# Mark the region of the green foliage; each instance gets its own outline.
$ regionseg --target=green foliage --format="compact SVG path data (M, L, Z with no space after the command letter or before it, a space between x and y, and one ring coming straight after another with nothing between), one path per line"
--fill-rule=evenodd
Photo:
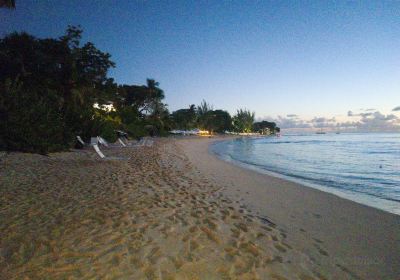
M162 102L165 96L163 91L158 86L160 84L153 79L147 79L147 86L127 85L122 85L118 86L116 96L114 100L114 106L119 113L124 124L129 124L127 129L133 137L140 137L148 134L157 135L166 134L170 126L169 111L168 113L167 105Z
M199 118L206 115L211 111L213 111L213 107L212 105L208 103L203 99L201 104L197 107L197 114Z
M2 86L0 98L0 117L2 121L0 123L0 149L13 151L34 152L43 154L64 149L64 140L63 121L58 111L54 106L58 102L53 91L47 89L40 92L30 90L30 94L26 94L26 89L21 82L17 80L13 82L7 80ZM53 107L48 105L53 103Z
M186 130L190 130L195 128L199 128L203 130L206 130L212 133L215 132L223 132L232 128L232 119L230 115L227 111L219 110L213 110L213 106L203 100L201 104L196 109L195 105L191 105L188 109L181 109L174 111L171 115L171 127L177 129Z
M0 8L4 7L5 8L11 9L15 9L15 0L0 0Z
M197 116L197 126L198 126L203 129L211 131L213 130L212 121L213 116L212 112L213 108L212 105L211 105L204 100L203 100L201 104L197 108L197 112L196 110Z
M232 121L237 132L249 132L253 129L254 113L240 109L232 120L228 112L221 110L214 110L210 104L203 100L199 107L192 105L186 109L181 109L170 114L164 100L165 94L154 79L147 79L146 85L117 85L107 74L108 70L115 65L109 54L98 49L90 42L81 44L82 28L69 25L64 36L53 39L38 39L26 33L11 33L0 40L0 150L32 152L45 154L56 151L65 150L73 146L76 134L88 141L91 137L99 135L113 143L116 139L115 129L126 130L132 137L140 137L148 135L167 135L172 128L188 130L196 128L200 128L215 132L221 132L232 129ZM271 124L261 123L254 126L256 130ZM112 110L107 109L104 105L112 105Z
M98 122L98 124L97 131L92 131L92 135L98 135L102 137L108 141L109 142L114 142L117 140L117 136L114 130L121 129L122 126L121 119L117 113L115 112L106 112L102 110L98 110L96 111L96 115Z
M253 131L258 132L259 132L262 134L273 134L280 131L278 131L279 128L277 127L275 122L261 121L262 122L257 122L253 124Z
M197 123L196 122L197 118L195 105L191 105L188 109L182 109L175 111L171 114L171 119L173 128L185 130L188 130L196 128Z
M255 113L250 111L246 109L239 109L236 114L233 118L233 122L234 130L241 133L244 132L244 133L248 133L252 132L255 115Z
M90 137L94 131L100 131L98 135L104 134L111 139L111 128L116 126L113 122L101 120L101 116L97 116L92 104L97 103L103 104L109 98L110 94L116 87L112 80L107 77L107 70L115 65L110 59L110 55L99 50L91 43L87 43L80 47L80 42L82 30L78 27L69 27L65 36L58 39L38 39L25 33L14 33L0 39L0 86L1 90L0 111L2 118L0 129L0 149L44 153L67 149L73 145L76 135L81 135L86 138Z
M230 131L232 128L232 118L228 112L223 110L215 110L211 112L210 124L207 128L207 130L216 132L221 133L225 131Z
M146 84L142 86L130 85L117 85L112 79L107 77L108 70L116 65L110 60L110 54L101 51L91 42L81 44L82 31L80 27L69 26L65 35L57 39L39 39L24 33L14 33L0 39L0 115L2 121L0 125L0 149L31 152L45 153L67 149L73 146L77 134L87 140L94 136L99 135L112 142L116 140L115 129L126 129L132 136L138 137L150 134L165 134L171 126L168 109L162 101L165 96L155 79L147 79ZM112 104L116 111L110 111L94 108L95 103L99 106Z
M219 110L211 110L201 116L201 119L199 116L199 120L198 124L200 128L208 131L211 133L217 132L219 133L223 132L232 128L232 119L230 115L227 111Z
M131 137L138 138L148 135L148 131L145 129L144 124L143 122L131 122L125 126L125 129L126 131Z

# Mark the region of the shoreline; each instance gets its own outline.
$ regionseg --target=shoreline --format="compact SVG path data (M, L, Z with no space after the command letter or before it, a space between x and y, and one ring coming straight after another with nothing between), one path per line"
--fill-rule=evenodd
M334 195L340 198L352 201L353 202L392 214L400 216L400 209L396 208L400 206L398 201L392 201L382 198L377 197L373 197L369 195L346 190L343 189L339 190L332 188L327 187L321 184L303 181L300 179L296 179L288 175L278 173L236 160L230 159L224 159L222 155L217 154L216 152L212 151L212 146L217 143L230 140L221 139L210 143L209 148L209 153L221 160L245 169L250 170L263 174L277 178L295 183L307 188L311 188L317 190Z
M400 274L398 266L400 262L400 216L346 199L339 196L283 179L260 173L225 161L209 151L210 146L213 142L227 139L223 137L207 139L192 139L176 141L183 149L190 160L198 169L217 184L224 186L222 193L249 209L254 213L271 221L287 232L288 239L292 241L291 245L308 255L313 259L319 260L322 266L329 267L333 261L338 268L345 265L355 273L354 277L369 279L393 279Z

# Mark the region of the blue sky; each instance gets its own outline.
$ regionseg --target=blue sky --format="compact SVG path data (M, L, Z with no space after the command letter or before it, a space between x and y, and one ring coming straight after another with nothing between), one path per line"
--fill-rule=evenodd
M394 1L193 1L17 1L17 10L0 10L0 36L15 31L25 31L40 37L57 37L62 35L68 24L81 25L84 30L84 39L94 42L99 49L110 52L118 67L109 73L118 83L143 84L148 77L156 79L165 91L170 110L186 107L190 104L199 104L203 98L217 108L223 108L233 113L241 106L256 111L257 118L267 117L289 125L290 121L313 124L313 120L321 118L337 123L343 123L383 119L383 125L389 122L398 125L400 121L386 116L393 115L400 118L400 111L391 111L400 104L400 2ZM380 114L363 115L368 108Z

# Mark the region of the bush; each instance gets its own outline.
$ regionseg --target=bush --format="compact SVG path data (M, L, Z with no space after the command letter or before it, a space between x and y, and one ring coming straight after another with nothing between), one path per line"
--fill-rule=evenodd
M117 139L118 138L116 134L115 130L119 128L119 125L115 122L107 120L105 121L104 121L100 132L99 135L109 142L115 142Z
M144 127L143 123L134 122L125 126L125 129L129 136L137 139L141 137L147 136L148 134L147 130Z
M42 154L67 149L72 140L72 135L64 128L62 119L59 111L56 105L56 99L52 98L55 94L46 88L40 93L30 90L28 95L21 82L15 81L13 82L7 81L0 97L0 116L2 121L0 123L0 149L12 151L35 152Z

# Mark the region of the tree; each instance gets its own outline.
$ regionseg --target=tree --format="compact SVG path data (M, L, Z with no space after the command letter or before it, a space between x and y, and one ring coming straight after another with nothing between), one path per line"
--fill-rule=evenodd
M213 106L208 103L204 100L203 100L201 104L197 107L197 122L199 127L203 129L211 131L213 129L209 126L212 124L212 119L211 121L212 116Z
M15 0L0 0L0 8L5 7L3 8L15 9Z
M128 131L135 136L141 136L145 135L147 130L142 128L146 127L152 127L151 132L154 133L164 134L171 126L167 106L163 101L165 96L163 90L159 88L159 83L152 79L147 79L146 84L141 86L135 85L121 85L117 88L113 103Z
M253 124L253 131L258 132L261 134L273 134L277 132L276 122L275 124L275 122L261 121L262 122L257 122Z
M233 118L233 122L234 130L241 133L241 132L248 133L252 132L253 125L255 116L255 113L250 111L246 109L239 109L236 114Z
M228 130L228 131L231 130L232 126L232 119L230 115L227 111L221 110L212 110L214 111L209 111L207 114L207 121L205 124L204 128L210 132L211 133L216 132L221 133Z
M161 102L157 103L156 102L153 108L152 112L148 117L148 123L153 126L153 133L160 135L166 135L171 128L171 122L169 116L169 112L167 108L167 105Z
M188 109L180 109L176 111L174 111L171 115L171 119L173 124L172 126L177 129L188 130L192 129L196 127L196 123L197 117L196 112L196 108L194 104L191 104Z
M91 43L86 43L81 47L79 46L82 30L78 27L68 27L66 34L58 39L39 39L25 33L13 33L0 40L0 89L2 93L0 97L0 113L2 120L0 127L0 149L45 153L70 147L76 135L80 134L88 137L100 131L92 131L98 127L95 122L98 118L93 104L107 99L106 95L110 93L115 86L111 79L107 78L107 70L115 65L110 59L110 55L99 50Z
M158 87L159 83L154 81L153 79L147 79L147 86L127 85L122 85L118 86L117 92L116 101L115 105L119 108L130 107L136 111L142 116L148 114L152 114L152 112L161 106L162 101L164 98L164 92Z
M206 115L208 112L213 110L213 106L208 103L203 99L201 103L197 108L197 113L200 118L202 115Z

